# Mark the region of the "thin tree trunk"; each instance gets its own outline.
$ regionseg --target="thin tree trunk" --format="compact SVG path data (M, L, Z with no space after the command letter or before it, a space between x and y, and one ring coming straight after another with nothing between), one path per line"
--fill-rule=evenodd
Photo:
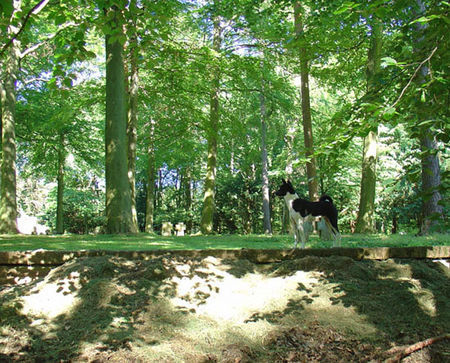
M2 118L2 153L0 197L0 233L14 234L18 232L17 227L17 208L16 185L16 148L15 125L16 85L17 77L19 70L19 65L20 43L16 38L11 44L5 64L4 84L1 88ZM21 10L21 1L17 0L12 2L14 7L7 32L10 37L17 33L20 26L13 25L15 20L16 13Z
M287 152L287 157L285 169L285 173L288 180L292 174L293 170L293 161L291 157L293 149L295 137L296 129L295 125L290 125L285 136L285 140ZM289 209L283 200L282 206L283 204L283 208L282 233L289 233L290 225Z
M376 182L377 146L378 130L376 126L364 139L360 196L360 200L357 220L355 230L356 233L375 233L375 204ZM367 93L371 99L375 100L376 95L374 94L378 84L378 78L381 68L382 32L382 22L374 18L372 28L371 43L368 54L367 79ZM372 115L367 115L367 117L372 117Z
M439 187L441 183L440 170L437 145L433 129L427 126L421 128L419 138L421 150L422 184L422 214L419 234L424 235L434 231L439 231L443 215L443 208L441 204L442 197L439 191ZM427 47L425 35L428 25L417 22L415 25L416 36L414 42L414 52L419 59L424 57L424 51ZM416 112L419 124L433 118L429 100L424 102L417 96L416 107ZM430 70L425 62L421 67L416 80L419 88L425 84L430 76ZM418 15L423 16L426 11L424 3L420 0L415 0L419 11Z
M149 137L148 152L147 177L147 186L146 207L146 211L145 232L150 233L154 232L153 222L154 224L154 216L155 194L156 170L155 161L154 138L154 130L155 124L153 120L151 120L150 123Z
M261 148L262 170L262 185L263 207L263 228L265 234L271 234L272 232L271 224L270 203L269 189L268 166L268 159L266 143L266 135L267 131L266 118L266 109L264 93L264 85L262 81L262 85L260 95L260 106L261 128Z
M316 160L314 156L314 146L312 126L309 85L309 68L307 52L304 44L301 44L299 48L300 67L301 77L301 94L302 116L304 135L305 152L307 160L306 165L306 171L307 175L309 196L310 200L316 201L319 197L318 188L318 184L316 168ZM303 11L300 1L294 2L295 30L296 38L300 40L304 39L304 32L302 18L302 11Z
M219 114L220 70L217 58L214 62L212 69L212 77L210 97L210 111L209 124L206 128L208 146L207 169L205 181L205 189L200 227L203 234L211 234L214 228L213 224L214 220L215 206L215 186L217 155L217 147ZM214 29L213 48L217 53L220 51L221 43L221 31L219 22L216 18L214 22Z
M57 204L56 227L56 234L64 234L64 214L63 216L64 208L63 204L64 202L64 177L65 155L65 149L64 145L65 141L64 133L60 130L60 142L58 150L58 164L57 187Z
M126 100L123 52L123 47L118 40L111 42L111 36L106 34L106 111L105 142L106 160L105 165L106 187L106 216L107 220L106 231L111 234L124 233L136 233L137 231L133 223L131 209L131 191L128 177L127 154L127 140L126 129L127 123ZM118 20L120 14L114 5L109 11L114 13L108 24L115 34L121 34L122 30Z
M136 159L137 137L137 123L138 101L139 77L137 59L138 56L137 45L138 47L136 34L133 34L133 37L130 41L130 65L129 98L129 102L127 126L128 148L128 175L131 191L131 203L132 221L136 230L138 230L138 226L136 206Z
M191 213L192 213L192 191L191 184L192 180L191 171L191 167L187 166L184 170L183 184L184 196L184 203L187 217L186 220L186 231L188 234L191 233L193 224Z

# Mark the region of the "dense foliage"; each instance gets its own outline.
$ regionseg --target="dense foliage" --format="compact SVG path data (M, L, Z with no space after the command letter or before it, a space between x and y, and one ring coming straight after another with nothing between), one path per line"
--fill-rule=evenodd
M210 169L211 139L217 143L217 163L214 170L214 231L218 233L263 233L263 150L267 152L269 184L271 193L284 176L291 179L300 196L308 197L305 149L301 119L300 72L300 48L306 51L309 70L313 134L319 192L331 195L340 212L340 229L345 232L353 231L360 201L361 165L363 138L374 129L378 135L374 226L381 232L421 231L424 219L434 218L432 231L447 231L449 216L449 151L448 22L449 3L437 0L397 1L302 1L303 34L300 38L294 31L294 1L213 0L209 1L66 1L59 3L23 0L17 9L7 1L0 4L0 60L2 91L6 90L8 77L16 77L15 127L17 151L17 214L35 215L56 232L58 204L63 208L64 231L76 233L100 232L105 225L105 38L123 47L128 110L136 113L136 162L134 180L137 218L140 230L146 229L146 215L153 213L153 229L159 231L163 222L185 222L189 233L199 232L205 193L205 181ZM369 89L367 85L368 54L375 20L382 25L381 70ZM284 204L271 194L269 205L273 232L286 231ZM430 155L439 159L439 184L431 189L422 187L423 175L429 173L422 160ZM11 49L20 49L20 66L14 75L6 72ZM424 215L423 204L439 192L439 213ZM115 9L123 34L107 26L113 15L106 9ZM211 116L213 98L218 100L218 123L214 127ZM131 93L134 71L139 75L137 99ZM2 97L2 116L8 111L7 98ZM424 138L435 141L432 147L422 147ZM155 209L149 212L147 199ZM58 197L58 184L64 193ZM137 101L136 110L130 105Z

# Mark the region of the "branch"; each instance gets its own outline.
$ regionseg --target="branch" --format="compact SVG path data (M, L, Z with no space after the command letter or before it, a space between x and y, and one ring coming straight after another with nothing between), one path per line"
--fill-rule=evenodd
M408 88L409 87L419 71L426 62L430 61L430 60L438 48L436 46L432 51L430 55L424 60L422 61L416 69L413 75L409 80L408 82L402 90L398 98L397 99L388 109L393 108L396 106L401 99Z
M409 355L430 345L438 342L445 339L450 340L450 334L444 334L444 335L433 337L414 344L406 347L396 347L389 350L384 354L388 355L395 354L395 356L384 361L384 363L393 363L400 362L400 360Z
M60 26L60 29L56 32L52 34L39 43L34 45L31 47L22 52L21 51L20 57L21 59L25 57L27 55L35 51L43 45L45 44L56 37L63 31L68 28L72 26L76 26L77 24L73 22L69 22L65 24Z
M22 32L24 30L27 23L32 14L37 14L46 6L49 1L50 0L40 0L34 7L30 9L30 10L25 17L22 23L21 27L17 33L13 35L11 39L4 45L0 51L0 58L4 54L7 49L13 42Z

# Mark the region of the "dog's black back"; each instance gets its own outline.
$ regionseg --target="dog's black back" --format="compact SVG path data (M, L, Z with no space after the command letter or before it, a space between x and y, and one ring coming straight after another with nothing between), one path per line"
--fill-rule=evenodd
M327 217L333 227L338 231L338 227L337 222L338 214L337 210L332 201L331 197L325 195L320 198L319 202L311 202L302 198L298 198L293 201L293 209L300 214L304 219L307 215L318 216L322 216Z

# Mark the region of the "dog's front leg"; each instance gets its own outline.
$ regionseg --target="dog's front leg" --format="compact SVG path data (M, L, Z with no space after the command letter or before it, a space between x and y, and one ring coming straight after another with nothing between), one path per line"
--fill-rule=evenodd
M301 241L301 248L304 249L305 247L306 240L307 238L305 232L303 223L300 223L298 227L298 229Z
M294 249L297 248L298 240L299 240L299 236L298 231L297 224L294 218L291 218L290 221L290 227L292 232L294 236Z
M309 232L310 232L309 228L310 224L306 223L308 222L308 219L306 218L299 218L297 224L298 230L302 245L302 249L306 248L305 247L305 245L309 238Z

